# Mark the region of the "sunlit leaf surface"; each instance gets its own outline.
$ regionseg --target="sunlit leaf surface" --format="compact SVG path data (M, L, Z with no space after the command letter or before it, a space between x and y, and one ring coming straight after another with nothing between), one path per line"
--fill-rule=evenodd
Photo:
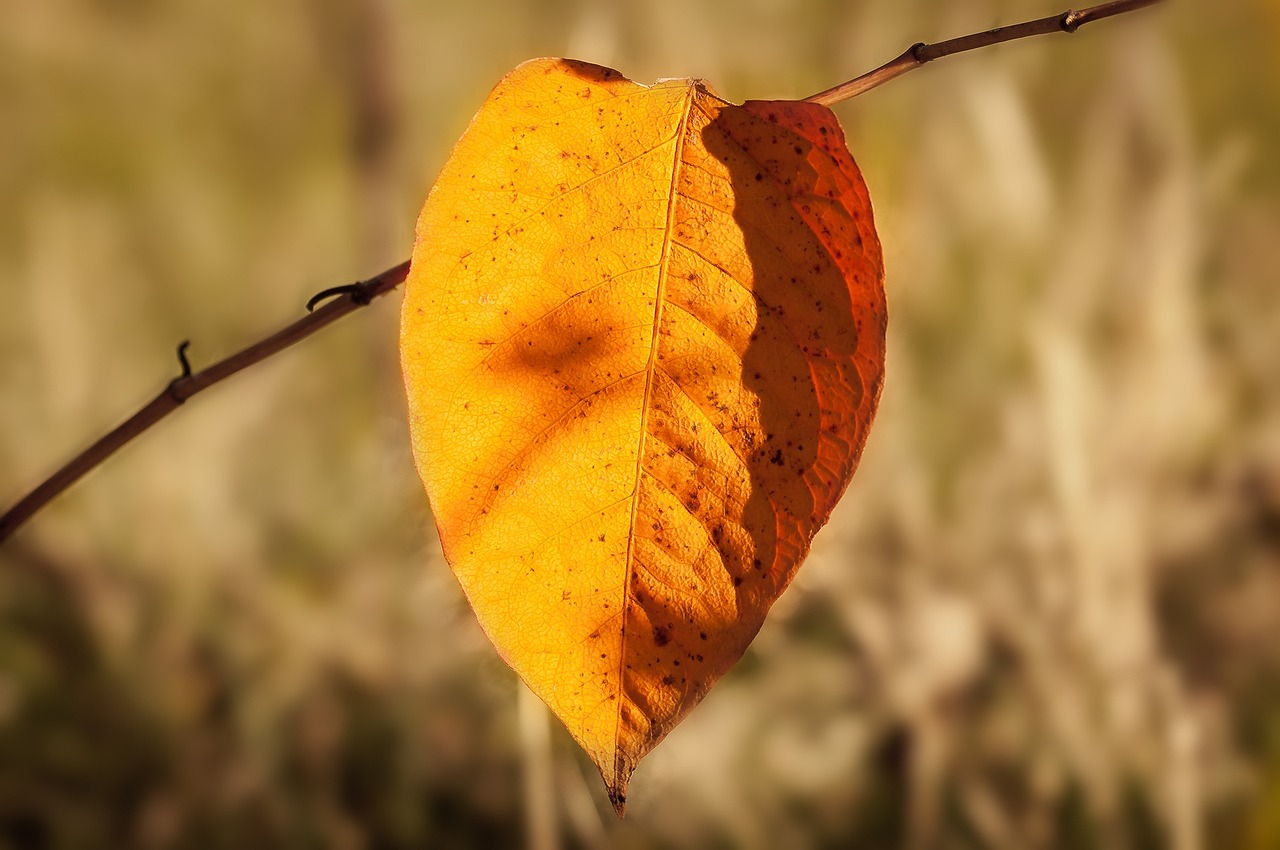
M599 767L620 814L635 765L742 655L853 475L879 396L883 371L885 317L881 252L865 187L829 109L797 102L725 103L700 81L680 80L644 87L600 66L545 58L519 66L496 87L451 155L421 214L402 316L402 354L415 454L446 554L484 629L507 662L554 711Z

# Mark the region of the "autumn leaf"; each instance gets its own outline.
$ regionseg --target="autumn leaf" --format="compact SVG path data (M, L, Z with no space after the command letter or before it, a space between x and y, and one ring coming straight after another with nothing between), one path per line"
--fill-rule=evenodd
M506 660L596 762L620 815L633 769L743 654L853 475L881 392L885 326L882 260L867 191L829 108L800 101L725 103L701 81L679 80L643 87L606 68L556 58L523 63L498 84L455 148L422 210L403 309L401 346L415 458L435 515L444 552L488 636Z

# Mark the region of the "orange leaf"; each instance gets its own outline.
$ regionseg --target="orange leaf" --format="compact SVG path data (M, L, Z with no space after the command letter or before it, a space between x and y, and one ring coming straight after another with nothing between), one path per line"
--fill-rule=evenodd
M522 64L498 84L452 153L422 210L402 314L402 355L415 457L432 505L444 551L488 636L508 663L560 718L599 767L619 814L633 769L742 655L852 477L882 386L885 323L882 260L866 188L830 109L804 102L725 103L698 80L667 81L645 88L602 66L543 58Z

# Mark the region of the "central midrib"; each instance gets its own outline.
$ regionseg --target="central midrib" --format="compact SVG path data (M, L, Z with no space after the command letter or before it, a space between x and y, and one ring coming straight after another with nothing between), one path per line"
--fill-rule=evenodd
M691 81L688 86L678 128L675 135L671 183L669 188L667 218L657 270L658 276L649 356L645 371L645 384L642 400L639 440L628 530L628 542L625 560L625 572L621 605L621 624L617 684L619 691L614 737L614 780L612 784L615 788L619 781L618 745L622 716L622 705L625 694L623 683L625 673L627 632L627 610L631 593L632 562L636 523L643 471L643 462L647 431L647 420L656 367L667 274L677 202L677 191L687 127L698 85Z

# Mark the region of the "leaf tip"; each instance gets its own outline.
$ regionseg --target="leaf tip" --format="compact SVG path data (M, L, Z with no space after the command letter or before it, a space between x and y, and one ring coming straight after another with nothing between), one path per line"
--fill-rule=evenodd
M602 777L605 781L608 797L617 815L620 819L625 817L627 794L629 783L634 767L620 751L615 756L613 773L612 777L602 772Z
M625 817L626 805L625 785L619 789L612 786L608 786L608 796L616 814L621 819Z

